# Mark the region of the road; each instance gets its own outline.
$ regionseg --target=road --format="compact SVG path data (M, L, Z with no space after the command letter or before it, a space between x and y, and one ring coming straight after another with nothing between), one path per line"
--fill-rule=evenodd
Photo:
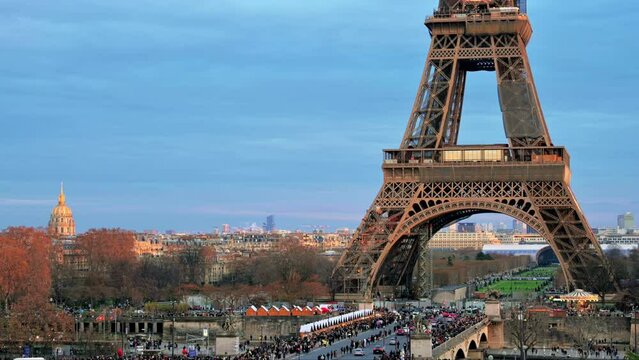
M317 348L306 354L302 354L301 356L295 355L288 356L286 359L317 360L319 356L323 354L325 355L335 350L338 354L337 359L343 360L362 359L373 359L373 348L379 346L384 346L387 353L395 349L395 345L390 345L389 343L391 338L396 337L400 344L400 350L408 340L408 336L396 336L392 334L372 344L367 344L366 348L364 348L364 356L355 356L351 354L340 355L340 348L350 345L351 337L334 343L330 346ZM392 324L380 329L374 329L362 332L353 340L362 340L380 332L380 331L387 330L392 333L392 327L397 324Z

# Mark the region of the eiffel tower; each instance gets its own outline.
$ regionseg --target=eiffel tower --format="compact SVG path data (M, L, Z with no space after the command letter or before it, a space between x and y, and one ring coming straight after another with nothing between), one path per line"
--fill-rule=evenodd
M384 151L383 169L384 183L334 270L332 284L335 297L342 300L369 300L380 292L411 295L418 298L428 296L429 240L437 231L460 220L479 213L501 213L522 221L545 238L558 258L566 280L571 287L585 287L593 267L606 266L602 251L570 187L570 158L566 148L553 145L547 128L533 78L526 47L532 35L532 28L527 15L525 0L440 0L438 8L425 22L431 36L430 50L411 115L399 149ZM507 144L462 146L457 144L467 75L476 71L492 71L496 73L497 86Z

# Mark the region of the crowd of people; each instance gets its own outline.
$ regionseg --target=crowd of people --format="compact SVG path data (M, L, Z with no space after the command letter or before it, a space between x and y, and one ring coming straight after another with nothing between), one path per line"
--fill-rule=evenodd
M455 337L465 330L480 322L487 317L477 310L468 310L452 308L446 308L428 307L426 308L415 308L407 310L402 313L402 322L409 327L410 331L423 331L431 334L433 346L434 348ZM418 328L422 325L423 329Z
M590 342L587 349L577 349L581 353L585 353L586 356L593 355L597 358L618 358L618 349L613 346L594 342Z
M592 341L587 344L587 349L575 349L581 358L591 358L614 359L612 358L619 359L619 353L618 349L613 346L605 344L600 343L595 341ZM551 356L556 357L556 356L563 357L569 357L569 351L558 347L553 347L549 349L551 352ZM538 348L530 348L530 354L536 355L540 352Z
M376 335L374 335L364 340L355 340L360 333L369 329L380 328L387 324L391 324L397 320L395 314L390 312L385 311L380 313L377 317L364 319L351 322L345 325L336 327L327 331L323 331L303 336L284 338L275 338L271 343L263 343L256 347L248 349L241 355L237 357L237 360L255 360L272 359L271 354L276 359L283 359L289 354L305 354L322 347L328 347L341 340L351 339L349 345L345 346L340 350L327 351L319 355L328 360L337 357L338 353L345 354L347 349L351 352L358 347L363 347L365 341L370 342L384 334L382 330Z
M129 347L136 349L141 346L146 350L158 350L163 348L167 349L171 349L171 346L177 346L177 344L169 344L163 343L161 339L151 339L136 337L128 339Z
M512 269L501 272L493 273L482 276L478 276L474 278L467 281L466 284L476 289L484 288L495 283L499 281L513 279L511 278L516 277L516 274L523 272L530 269L527 267L521 267Z
M283 359L290 355L299 354L307 354L316 350L318 360L327 360L336 359L352 353L356 348L365 348L395 333L396 330L407 328L418 331L415 327L417 314L423 315L427 322L432 336L434 348L456 336L466 329L482 321L486 317L478 313L470 313L453 309L432 309L411 309L411 311L393 312L384 310L377 313L375 317L358 320L324 331L320 331L303 336L289 337L274 337L268 342L263 342L256 346L251 346L249 341L240 344L240 349L242 353L233 359L238 360L260 360ZM381 355L377 358L385 360L394 360L402 358L407 353L406 343L402 348L397 341L395 349ZM164 356L156 357L139 357L139 360L172 360ZM364 339L358 338L361 333L373 329L377 329ZM344 340L343 346L331 350L331 345ZM201 357L200 360L215 360L215 357Z
M439 346L458 335L465 330L480 322L486 318L486 316L482 314L459 314L456 312L446 312L447 316L442 316L432 319L431 326L432 324L432 335L433 348Z
M420 308L410 307L399 311L379 310L372 316L301 335L289 337L272 337L260 339L259 344L248 340L240 344L241 354L232 359L239 360L265 360L284 359L313 352L313 357L317 356L317 360L330 360L353 354L354 350L360 348L366 349L378 345L381 339L387 339L393 336L397 338L407 332L426 332L431 334L433 348L437 348L485 319L485 315L477 309L469 310L441 307L432 307ZM169 344L162 341L129 336L128 341L131 348L143 347L144 351L125 357L137 360L178 360L193 357L183 348L177 348L177 344ZM619 355L617 349L605 342L592 341L587 345L574 351L596 358L610 357L615 358ZM393 341L390 349L386 348L376 359L385 360L396 360L408 357L410 350L410 341L408 337L408 342ZM115 360L121 357L119 352L112 356L84 357L76 355L70 357L74 360ZM195 355L195 360L218 360L213 356ZM556 348L551 350L558 356L567 355L566 349ZM166 349L170 349L175 346L175 356L168 355ZM148 354L145 350L161 350L156 353ZM529 350L533 355L539 350L534 348ZM198 347L196 354L201 354ZM365 337L361 334L366 332Z

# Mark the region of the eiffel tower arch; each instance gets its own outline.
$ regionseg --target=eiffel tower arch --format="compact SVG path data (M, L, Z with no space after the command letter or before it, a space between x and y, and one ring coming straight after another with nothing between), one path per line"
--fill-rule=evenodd
M525 10L525 0L440 0L438 9L425 22L431 36L430 49L414 105L399 149L384 150L383 171L384 183L333 272L332 283L336 298L344 300L370 299L381 289L392 289L396 293L410 293L417 298L427 295L428 284L422 273L428 268L428 240L439 230L462 219L481 213L501 213L526 223L545 238L559 259L566 280L572 287L586 287L589 274L595 266L607 267L602 251L571 189L570 157L566 149L552 144L540 104L526 50L533 31ZM476 71L495 71L498 92L507 144L491 145L457 145L467 75Z

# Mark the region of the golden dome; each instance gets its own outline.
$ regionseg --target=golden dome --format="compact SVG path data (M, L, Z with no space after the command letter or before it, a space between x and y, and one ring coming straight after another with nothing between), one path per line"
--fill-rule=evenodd
M70 208L64 204L60 204L54 208L52 212L52 216L56 217L61 216L63 217L68 216L72 216L72 213Z
M71 236L75 235L75 223L73 218L71 209L66 204L66 198L64 192L63 184L62 183L57 205L52 211L49 223L49 232L55 236Z

